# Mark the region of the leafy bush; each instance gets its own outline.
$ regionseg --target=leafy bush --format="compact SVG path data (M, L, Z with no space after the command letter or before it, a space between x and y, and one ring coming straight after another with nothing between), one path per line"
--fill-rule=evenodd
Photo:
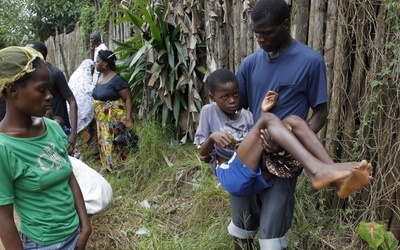
M118 47L114 50L123 62L118 66L121 70L120 74L126 78L130 85L134 100L139 110L139 117L156 117L163 126L170 125L174 127L176 138L180 137L182 132L186 141L186 135L193 136L196 126L196 114L201 109L202 103L199 93L201 86L201 75L205 72L204 67L198 66L198 60L195 49L202 46L198 43L193 49L187 41L190 35L192 40L198 37L194 34L189 34L186 27L182 27L184 17L180 20L174 20L173 5L166 1L161 5L146 7L144 1L139 0L134 3L138 5L139 14L126 9L120 10L124 15L118 22L129 22L134 28L134 35L123 42L114 41Z
M368 244L372 249L389 250L396 250L398 246L398 241L390 231L387 231L384 225L374 222L361 222L358 227L357 230L361 238L368 243Z

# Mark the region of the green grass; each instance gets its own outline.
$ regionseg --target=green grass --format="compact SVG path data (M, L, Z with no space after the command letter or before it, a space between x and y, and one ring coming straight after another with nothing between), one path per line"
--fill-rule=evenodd
M227 229L230 219L230 209L228 193L221 188L217 188L218 181L211 171L208 165L200 161L194 146L190 144L171 146L170 139L174 136L153 121L147 121L138 124L136 129L139 139L138 150L133 152L127 160L112 173L107 173L105 177L113 187L114 199L111 206L104 211L91 217L93 232L88 243L88 249L141 249L146 250L159 249L163 250L176 249L201 249L214 250L233 249L232 239L228 234ZM299 178L296 194L295 216L292 229L289 233L290 241L290 249L360 249L351 246L359 244L354 225L344 222L351 215L351 211L340 209L327 209L326 200L320 192L311 192L308 178L304 172ZM84 158L92 166L99 166L98 160L95 155L87 153ZM142 228L146 228L150 233L146 235L140 235L135 232ZM145 200L150 204L150 208L145 208L139 204ZM325 189L325 194L333 194L333 190ZM258 246L257 239L254 244Z
M106 174L105 177L113 188L113 195L114 199L112 205L104 211L91 217L93 232L88 244L88 248L97 249L230 249L231 239L226 232L230 217L229 196L224 190L215 188L218 183L216 178L211 172L208 165L201 162L194 146L189 144L184 145L170 146L170 134L162 129L156 122L148 121L138 125L136 129L139 139L138 151L132 153L125 163L118 166L114 172ZM98 160L93 155L87 154L85 159L93 166L99 166ZM135 232L144 227L151 232L147 235L139 235ZM145 208L139 204L143 201L148 201L150 208Z

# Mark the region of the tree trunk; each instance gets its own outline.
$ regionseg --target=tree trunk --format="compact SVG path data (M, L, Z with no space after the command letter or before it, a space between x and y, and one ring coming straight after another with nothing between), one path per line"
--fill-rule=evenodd
M328 93L331 91L333 83L333 68L335 57L335 46L337 26L337 10L338 0L328 1L327 13L325 41L324 56L325 62L327 69L327 75ZM319 132L321 140L325 140L327 131L326 126Z
M338 140L339 123L341 112L341 108L344 102L345 89L347 78L347 72L349 67L347 63L348 59L350 45L344 24L347 23L347 18L343 15L344 11L348 6L348 0L344 0L339 2L339 7L342 11L338 16L338 26L336 38L335 54L334 67L333 84L329 94L329 99L328 112L326 140L326 148L332 157L336 155L338 144L337 138Z
M291 15L293 16L292 21L291 33L294 38L305 44L307 43L308 27L309 19L309 0L297 0L295 5L293 6L291 11L292 11Z
M318 52L322 55L323 55L324 42L323 37L324 39L324 27L326 12L326 5L325 0L312 0L315 1L314 12L315 12L313 22L313 33L312 48Z

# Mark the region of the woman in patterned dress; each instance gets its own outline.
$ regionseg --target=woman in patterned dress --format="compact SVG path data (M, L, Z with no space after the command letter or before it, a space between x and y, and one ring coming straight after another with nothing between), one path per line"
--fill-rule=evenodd
M100 72L98 80L93 90L92 95L94 99L94 109L97 126L98 141L98 145L100 152L100 157L103 168L100 172L107 171L112 171L114 167L118 165L121 161L125 159L127 152L123 150L113 143L114 138L116 134L116 128L118 124L124 125L126 129L131 129L134 123L132 115L132 103L130 89L128 84L125 79L116 73L116 65L115 63L117 59L113 52L108 50L99 50L95 63L96 70Z

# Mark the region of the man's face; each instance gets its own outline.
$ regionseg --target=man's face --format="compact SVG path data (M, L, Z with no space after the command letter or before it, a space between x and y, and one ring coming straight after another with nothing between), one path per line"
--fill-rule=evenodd
M93 34L91 34L90 37L90 43L93 45L97 45L100 40L100 39L97 35Z
M259 45L264 51L269 52L277 52L288 37L289 33L290 21L287 19L280 24L275 24L268 19L265 19L260 21L252 23L252 29L254 32L257 41Z

